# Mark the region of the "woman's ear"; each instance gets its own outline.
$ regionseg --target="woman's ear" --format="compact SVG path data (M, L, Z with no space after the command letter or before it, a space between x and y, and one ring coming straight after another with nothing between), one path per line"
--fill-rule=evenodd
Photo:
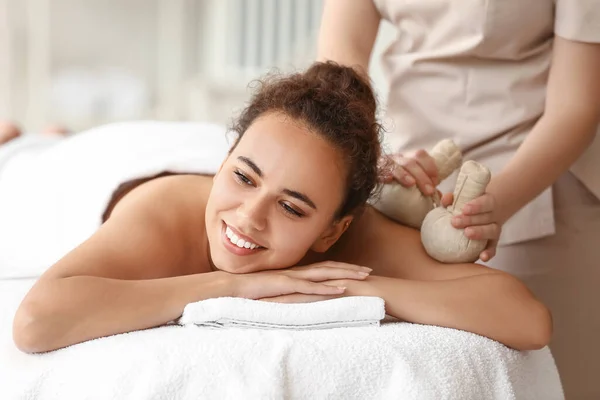
M348 228L353 220L353 216L346 216L334 222L315 242L310 249L316 252L323 253L327 251L332 245L336 243L341 236Z

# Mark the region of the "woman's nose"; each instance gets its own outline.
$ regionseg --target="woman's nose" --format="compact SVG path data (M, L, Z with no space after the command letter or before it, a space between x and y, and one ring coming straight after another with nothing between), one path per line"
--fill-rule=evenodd
M265 199L259 198L255 198L253 199L247 199L238 207L237 212L239 220L240 228L244 229L261 231L265 229L266 223L267 205Z

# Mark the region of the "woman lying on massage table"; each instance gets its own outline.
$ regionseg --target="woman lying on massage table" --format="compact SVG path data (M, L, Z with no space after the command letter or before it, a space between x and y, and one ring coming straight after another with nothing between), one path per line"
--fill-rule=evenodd
M418 231L396 224L365 204L377 185L380 129L375 117L376 101L369 85L350 68L329 64L315 64L304 73L266 79L233 127L239 135L216 176L172 175L148 180L115 196L105 214L107 218L95 234L48 269L25 297L14 319L14 342L23 352L45 352L95 338L162 325L179 317L187 304L209 298L228 296L283 302L307 302L354 295L378 296L386 300L386 313L405 321L455 328L486 336L516 349L538 349L549 343L552 329L549 312L520 281L505 273L475 264L440 264L426 255L420 243Z

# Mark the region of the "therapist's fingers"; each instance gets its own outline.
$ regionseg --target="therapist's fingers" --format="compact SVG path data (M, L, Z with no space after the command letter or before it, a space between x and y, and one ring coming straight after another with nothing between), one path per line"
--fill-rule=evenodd
M446 193L442 195L441 196L441 203L442 207L446 207L450 206L453 202L454 201L453 194L451 193Z
M466 237L472 240L498 240L500 235L500 228L498 224L492 222L492 224L477 226L470 226L464 229L464 233Z
M498 243L498 241L496 240L490 240L487 247L486 248L480 255L480 259L485 262L489 261L496 255L496 251Z
M460 215L452 217L451 223L454 228L461 229L472 226L477 226L493 224L495 223L495 219L492 213L481 213L483 214L469 215Z
M422 193L426 195L433 195L435 192L435 187L436 183L434 181L428 174L425 169L416 158L398 156L400 157L395 157L395 159L400 168L395 168L394 175L403 186L411 186L416 183L417 186Z
M465 204L461 211L464 215L471 215L485 213L489 213L494 211L496 207L496 202L494 196L488 193L486 193L477 198Z
M414 157L430 179L432 180L433 186L437 186L439 184L438 175L438 171L437 166L433 157L429 155L427 151L421 149L417 151L414 155Z
M415 185L416 183L414 176L400 165L396 164L394 168L392 173L393 175L393 179L405 187L410 187Z

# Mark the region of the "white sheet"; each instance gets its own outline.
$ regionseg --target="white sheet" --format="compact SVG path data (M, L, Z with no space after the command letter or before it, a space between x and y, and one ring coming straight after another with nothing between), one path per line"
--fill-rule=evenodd
M30 278L40 276L45 270L94 233L101 223L101 217L115 189L124 182L134 179L153 176L165 171L189 173L215 174L229 150L225 127L204 123L136 121L100 126L60 141L44 150L36 150L34 158L26 150L10 159L0 171L0 278Z
M282 331L251 329L216 329L192 326L170 326L99 339L43 355L26 355L15 349L12 343L10 329L14 310L34 280L0 280L0 399L21 399L103 399L315 399L319 398L342 399L451 399L546 400L563 399L557 372L548 349L529 352L517 352L477 335L449 329L403 323L385 323L379 328L343 328L309 331Z

